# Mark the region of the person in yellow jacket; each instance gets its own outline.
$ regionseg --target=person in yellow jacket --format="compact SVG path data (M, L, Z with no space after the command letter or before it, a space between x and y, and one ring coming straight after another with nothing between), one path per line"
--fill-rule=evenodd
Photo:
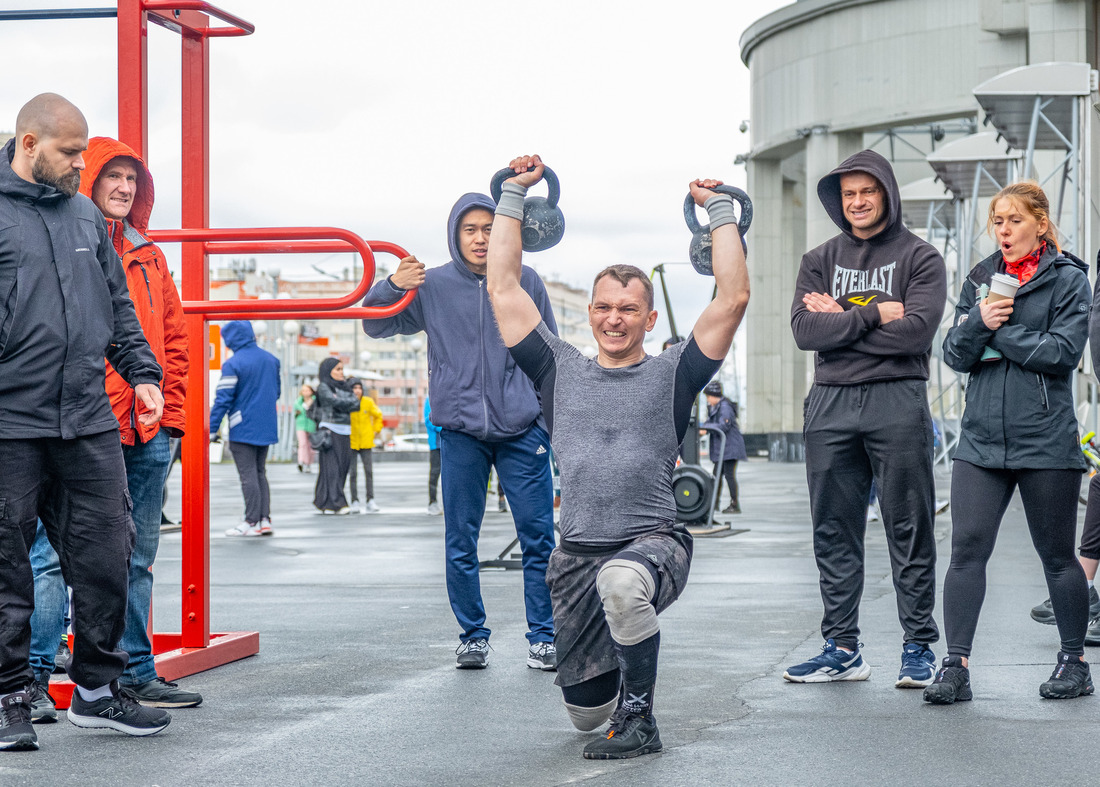
M381 431L383 424L382 413L373 399L363 394L363 387L360 381L352 379L353 392L361 397L359 411L350 413L352 459L349 473L351 505L351 513L377 513L381 510L374 498L372 451L376 435ZM360 505L358 501L357 466L357 457L362 461L365 479L365 505Z

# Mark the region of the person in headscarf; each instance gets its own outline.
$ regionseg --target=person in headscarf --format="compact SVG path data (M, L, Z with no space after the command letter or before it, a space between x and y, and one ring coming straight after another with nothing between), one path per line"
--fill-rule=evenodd
M343 364L338 358L330 357L321 362L318 373L319 383L316 391L318 407L318 433L328 432L329 446L319 452L319 470L315 490L314 504L322 513L349 514L350 510L344 492L344 488L350 465L351 413L359 409L360 397L353 393L351 386L345 378Z

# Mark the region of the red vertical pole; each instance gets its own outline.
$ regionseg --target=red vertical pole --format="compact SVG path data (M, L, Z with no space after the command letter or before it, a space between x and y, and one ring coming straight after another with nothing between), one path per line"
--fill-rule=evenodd
M117 14L118 32L118 127L119 139L134 149L137 154L147 161L148 143L147 118L147 17L139 0L118 0Z
M182 604L181 645L185 648L208 647L210 638L209 603L209 458L209 387L207 322L203 315L186 315L190 358L186 410L186 433L182 449L183 484ZM209 223L209 50L207 38L183 31L182 39L182 228L207 228ZM209 296L209 277L207 259L203 243L182 243L182 300L206 300ZM181 12L187 22L197 29L206 27L209 17L197 12Z

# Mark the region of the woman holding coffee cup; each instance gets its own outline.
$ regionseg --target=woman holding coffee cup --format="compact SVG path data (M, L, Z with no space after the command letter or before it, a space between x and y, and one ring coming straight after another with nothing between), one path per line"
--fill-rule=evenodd
M1032 540L1043 566L1062 644L1053 674L1039 688L1040 696L1054 699L1079 697L1094 692L1089 668L1083 657L1089 605L1086 578L1074 553L1078 498L1084 462L1078 440L1078 426L1072 398L1072 378L1087 340L1091 297L1085 263L1059 249L1046 195L1035 182L1025 181L1005 187L991 201L987 227L1000 248L970 271L960 293L953 324L943 344L944 360L953 370L970 374L959 442L954 458L951 488L952 552L942 594L948 654L923 699L937 705L972 699L968 660L986 588L985 567L992 553L1000 523L1015 489L1019 488Z

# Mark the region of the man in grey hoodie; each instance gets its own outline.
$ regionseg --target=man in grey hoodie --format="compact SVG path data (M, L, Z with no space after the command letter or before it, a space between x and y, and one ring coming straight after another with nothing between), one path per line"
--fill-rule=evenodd
M392 317L362 321L366 332L375 338L426 331L428 338L429 397L432 404L432 423L442 428L439 438L446 537L446 580L451 607L462 630L457 655L458 669L481 669L487 665L489 633L480 589L477 544L484 512L489 472L494 464L507 492L521 548L529 647L527 665L535 669L554 670L557 664L550 596L544 576L554 543L553 492L549 460L550 444L533 384L515 363L502 342L488 298L486 286L486 258L496 205L486 194L467 193L457 200L449 216L447 240L452 259L448 264L429 270L414 257L403 258L394 274L376 283L364 299L365 306L389 305L414 288L418 295L402 312ZM523 268L522 287L531 295L548 326L556 333L556 325L544 284L530 267Z
M785 671L787 681L805 683L868 679L871 669L860 653L858 614L863 587L866 510L872 479L876 481L888 543L904 644L897 688L927 686L935 675L935 658L929 646L940 638L933 614L935 585L933 437L926 387L932 341L946 304L946 274L943 259L936 249L910 232L902 223L899 187L888 160L868 149L849 158L817 184L819 199L841 233L803 255L792 310L792 327L798 347L815 352L815 379L805 403L804 434L814 542L824 608L822 653Z

